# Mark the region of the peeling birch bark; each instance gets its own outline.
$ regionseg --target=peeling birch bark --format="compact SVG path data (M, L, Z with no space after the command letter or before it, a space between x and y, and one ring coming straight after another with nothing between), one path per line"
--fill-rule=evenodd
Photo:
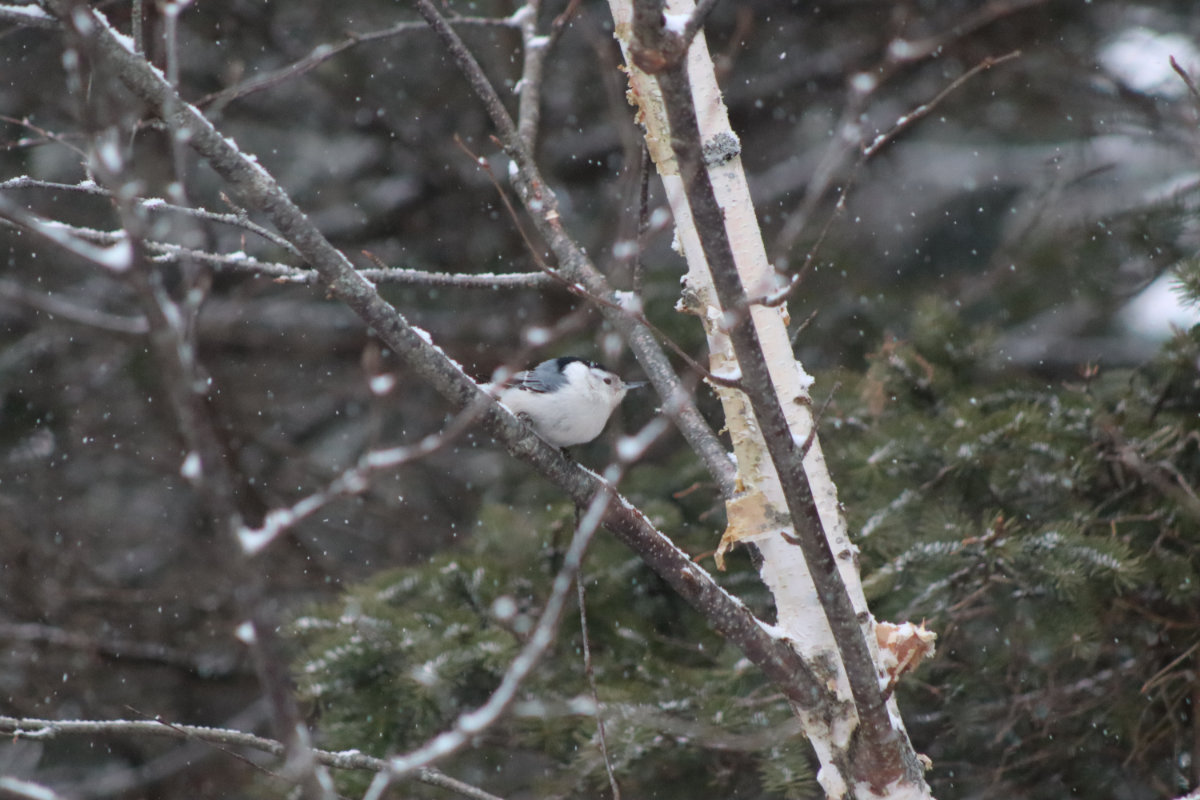
M777 634L789 641L830 692L824 713L815 714L796 709L821 763L818 779L830 799L859 793L850 769L852 736L859 722L846 671L802 552L787 539L794 531L781 483L745 393L737 389L713 385L722 404L738 470L739 495L727 502L728 527L718 552L718 566L726 549L739 540L755 545L762 557L760 576L772 592L777 606ZM636 106L649 150L661 176L676 224L676 245L689 265L678 310L698 316L704 327L710 351L710 370L715 376L736 380L742 375L728 334L729 312L720 306L673 149L667 114L657 80L634 65L634 0L610 0L616 36L623 50L629 79L629 101ZM769 368L774 391L780 399L793 440L808 444L802 463L821 524L882 682L888 677L879 653L875 619L869 613L858 570L857 549L851 541L817 436L809 391L813 381L792 354L786 306L753 303L749 313ZM703 33L693 39L686 57L705 165L721 210L741 281L749 298L770 296L781 288L781 280L768 261L740 158L740 144L730 126ZM691 0L670 0L666 7L668 28L680 28L695 8ZM928 790L906 783L890 796L928 796ZM888 710L896 730L904 730L894 699L888 699Z

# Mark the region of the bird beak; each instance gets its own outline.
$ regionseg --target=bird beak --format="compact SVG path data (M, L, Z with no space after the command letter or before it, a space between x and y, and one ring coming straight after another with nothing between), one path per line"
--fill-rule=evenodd
M645 381L638 381L636 382L628 382L624 383L624 387L628 390L629 389L636 389L641 388L649 384Z

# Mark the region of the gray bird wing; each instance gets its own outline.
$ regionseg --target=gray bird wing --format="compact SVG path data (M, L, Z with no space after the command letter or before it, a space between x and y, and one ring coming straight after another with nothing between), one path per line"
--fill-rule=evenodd
M533 369L517 373L514 377L511 385L517 388L537 393L546 393L560 388L565 382L563 374L563 369L568 362L583 360L573 357L563 357L542 362Z
M546 393L550 388L538 373L534 370L520 371L513 377L510 386L516 388L537 393Z

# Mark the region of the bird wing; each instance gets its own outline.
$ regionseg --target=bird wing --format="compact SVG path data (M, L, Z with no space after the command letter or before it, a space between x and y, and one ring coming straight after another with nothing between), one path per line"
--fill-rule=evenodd
M538 393L546 393L549 389L539 375L533 369L516 373L510 383L510 387Z

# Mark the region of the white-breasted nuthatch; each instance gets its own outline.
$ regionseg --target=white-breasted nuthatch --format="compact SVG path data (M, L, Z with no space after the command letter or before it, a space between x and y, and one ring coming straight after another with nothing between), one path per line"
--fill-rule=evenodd
M630 389L644 386L644 382L627 383L600 364L573 356L566 356L542 362L533 369L517 373L510 381L499 384L485 384L480 388L492 394L515 414L527 420L537 434L552 445L562 448L590 442L600 434L612 413Z

